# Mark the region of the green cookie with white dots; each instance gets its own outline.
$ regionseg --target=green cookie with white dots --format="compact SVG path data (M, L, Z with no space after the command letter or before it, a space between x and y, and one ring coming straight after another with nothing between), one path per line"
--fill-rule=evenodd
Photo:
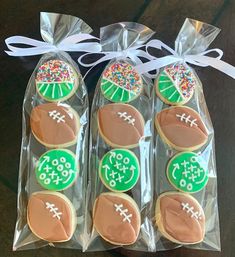
M202 157L192 152L181 152L173 157L170 161L167 167L167 176L170 183L177 189L184 192L190 193L194 193L199 191L203 189L206 185L208 181L208 171L205 162Z
M113 149L104 155L100 163L99 168L99 174L100 178L105 186L112 191L120 192L124 192L129 190L134 187L138 180L140 172L140 168L138 159L133 152L125 149Z
M75 155L71 151L64 149L54 149L48 151L41 156L38 161L35 172L36 173L36 177L40 185L47 190L60 191L65 189L72 185L77 177L78 173L78 166L76 162Z

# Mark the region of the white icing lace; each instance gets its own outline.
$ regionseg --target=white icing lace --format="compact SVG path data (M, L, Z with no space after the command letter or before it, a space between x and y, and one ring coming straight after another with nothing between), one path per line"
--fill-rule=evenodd
M53 213L53 218L55 217L60 220L61 218L62 212L59 212L57 207L55 207L55 204L52 204L48 202L46 202L46 209L50 209L48 210Z
M60 112L58 112L55 110L49 112L49 116L53 118L53 120L55 120L58 122L56 123L64 122L65 124L65 119L64 121L65 116L60 114Z
M134 125L135 120L131 115L127 115L127 112L118 112L119 117L124 119L124 121L128 121L128 124L130 124L134 126L135 124Z
M123 204L117 205L119 204L114 204L115 208L116 208L115 211L120 213L120 216L124 216L123 221L123 222L128 221L130 223L131 223L131 219L130 219L132 216L132 214L128 214L128 209L121 209L123 208Z
M195 126L193 125L198 126L197 122L196 124L197 119L190 120L190 117L192 116L188 115L187 117L185 113L181 114L183 115L177 114L176 113L176 117L180 118L180 121L184 121L185 123L189 123L191 128L192 127Z

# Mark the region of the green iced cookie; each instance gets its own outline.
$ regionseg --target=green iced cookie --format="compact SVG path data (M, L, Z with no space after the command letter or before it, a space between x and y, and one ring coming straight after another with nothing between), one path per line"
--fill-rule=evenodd
M170 161L167 167L167 175L168 179L173 186L177 189L184 192L190 193L194 193L199 191L203 189L206 185L208 181L208 171L205 163L202 157L192 152L181 152L173 157Z
M134 153L128 150L124 149L113 149L104 155L100 163L99 168L99 175L103 183L106 187L112 191L123 192L127 191L134 187L138 180L140 172L139 162L137 158Z
M142 80L140 76L131 64L124 62L116 62L105 69L105 70L102 76L101 83L101 91L105 98L113 102L121 103L125 103L129 102L133 100L139 96L143 88L143 84Z
M78 174L78 168L76 163L75 156L71 151L63 149L54 149L48 151L41 156L38 161L35 172L36 172L36 177L41 186L46 189L56 191L60 191L65 189L71 185L75 180Z
M41 97L48 101L52 102L59 101L63 101L69 98L74 94L78 84L77 77L73 68L67 63L60 60L50 60L50 61L43 63L38 69L35 80L36 80L36 87L37 91Z

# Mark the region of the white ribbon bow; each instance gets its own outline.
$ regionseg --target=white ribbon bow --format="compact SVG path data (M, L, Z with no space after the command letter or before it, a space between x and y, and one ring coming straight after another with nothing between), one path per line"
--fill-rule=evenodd
M89 63L84 62L82 59L90 55L94 54L95 50L93 53L87 53L82 55L78 58L78 62L81 66L86 67L90 67L90 69L89 69L84 77L88 74L91 69L97 65L103 62L110 60L114 58L128 58L134 62L137 65L141 66L142 63L143 65L143 61L139 58L144 58L148 60L149 61L153 59L153 57L140 48L147 46L145 45L137 45L139 46L130 47L124 50L120 51L101 51L95 53L102 54L105 55L97 60L97 61ZM157 75L156 74L152 74L146 73L147 78L148 77L153 78Z
M83 33L78 33L80 34L75 34L64 39L60 43L56 45L46 42L33 39L27 37L19 36L13 36L6 39L5 42L7 46L10 51L5 51L8 55L13 56L27 56L38 55L46 53L53 51L67 51L88 52L92 53L101 51L101 47L99 43L95 42L91 42L79 43L82 41L89 39L99 39L89 34ZM11 44L21 44L25 45L30 46L25 48L12 46Z
M148 49L150 47L155 48L161 50L165 49L172 54L164 57L156 58L152 55L152 60L146 63L139 65L135 67L137 71L141 74L148 72L152 70L158 69L163 67L177 62L182 61L199 66L204 67L210 66L234 78L235 78L235 67L219 59L223 56L223 51L217 48L208 50L194 55L188 55L186 54L181 56L178 54L171 48L159 40L150 40L146 45L146 51L149 56ZM213 52L219 55L216 57L210 57L206 55L209 53L213 53Z

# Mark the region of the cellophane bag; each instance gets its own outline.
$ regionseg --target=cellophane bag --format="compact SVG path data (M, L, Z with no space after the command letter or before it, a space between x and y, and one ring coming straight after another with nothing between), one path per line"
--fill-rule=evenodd
M214 132L203 91L203 86L194 69L184 61L180 61L167 66L160 70L159 74L155 81L156 92L155 109L155 142L154 147L155 161L154 165L155 177L155 199L157 198L154 217L156 225L155 235L157 251L173 249L183 246L188 248L208 250L220 250L220 236L219 221L217 199L217 183L215 153L214 138ZM175 41L175 51L180 55L192 55L199 54L206 50L217 35L220 30L214 26L190 19L186 19Z
M87 90L77 65L67 53L62 51L56 51L43 54L29 80L25 93L23 104L22 129L22 140L19 173L18 192L18 217L16 223L13 250L35 249L49 245L55 247L81 249L84 219L85 193L87 178L87 160L89 109ZM91 33L91 29L85 22L78 18L72 16L52 13L40 13L40 25L41 35L45 42L57 45L66 37L81 33Z
M107 250L119 247L143 251L154 251L155 247L154 236L154 230L152 223L153 176L152 172L153 156L153 110L154 104L152 94L153 84L150 78L138 74L135 70L135 61L121 54L109 61L97 84L91 110L90 126L89 167L89 183L87 192L86 225L84 233L85 242L83 251L94 251ZM153 35L153 31L143 25L131 22L123 22L101 28L100 41L102 48L102 52L121 52L143 44Z

